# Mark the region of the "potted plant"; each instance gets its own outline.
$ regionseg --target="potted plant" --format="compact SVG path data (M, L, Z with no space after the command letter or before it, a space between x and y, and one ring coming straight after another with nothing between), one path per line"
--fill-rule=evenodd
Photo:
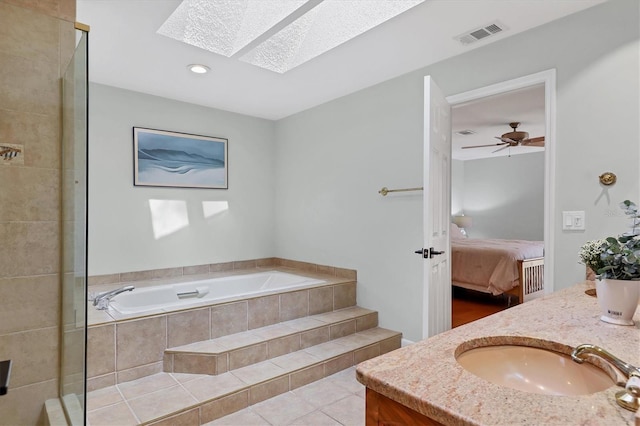
M602 311L601 320L619 325L634 325L632 318L640 298L640 214L635 203L626 200L619 204L621 208L630 219L630 230L616 237L609 237L588 242L582 246L579 253L580 261L594 271L596 275L596 290L600 307Z

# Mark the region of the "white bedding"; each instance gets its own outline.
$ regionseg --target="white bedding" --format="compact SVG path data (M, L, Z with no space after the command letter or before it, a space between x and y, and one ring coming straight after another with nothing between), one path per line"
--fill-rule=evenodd
M522 260L541 257L544 255L544 245L542 241L491 239L451 239L452 253L452 282L466 287L484 289L492 294L497 295L507 291L518 285L518 260Z

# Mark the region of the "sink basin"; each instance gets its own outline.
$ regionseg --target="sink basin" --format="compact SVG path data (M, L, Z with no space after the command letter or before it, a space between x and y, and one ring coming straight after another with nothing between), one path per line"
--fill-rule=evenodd
M570 356L556 352L531 346L509 345L497 345L474 348L460 353L457 357L458 363L473 374L495 384L531 393L551 395L585 395L602 391L614 385L614 380L605 372L599 368L587 363L579 364L573 361Z

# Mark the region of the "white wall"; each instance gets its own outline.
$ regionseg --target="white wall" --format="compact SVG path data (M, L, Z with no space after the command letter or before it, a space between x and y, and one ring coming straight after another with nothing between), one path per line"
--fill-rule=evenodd
M583 242L605 235L620 233L624 225L623 218L609 216L609 209L617 210L617 202L626 198L640 200L639 149L639 57L638 2L634 0L613 0L583 12L472 51L281 120L276 125L277 256L358 269L358 304L380 311L380 325L402 331L407 339L416 340L421 337L422 259L412 252L422 244L422 206L420 193L393 194L383 198L376 193L383 185L392 188L420 186L422 181L423 75L432 75L447 96L552 68L557 69L557 133L555 199L555 268L553 272L556 289L570 286L584 277L584 267L578 264L576 253ZM562 232L561 210L586 210L587 231L579 233ZM598 182L598 175L607 170L615 171L619 182L608 190L610 200L598 198L603 189Z
M90 88L89 205L89 275L96 275L268 257L273 256L274 238L274 122L97 84L92 84ZM132 126L166 130L228 138L229 190L197 189L133 186L133 149ZM188 226L161 238L156 238L152 225L149 203L151 199L183 202L188 212ZM203 202L228 202L228 210L207 218L203 213Z
M493 238L535 240L542 241L544 237L544 173L545 159L544 152L464 161L463 209L465 214L473 218L473 226L466 230L470 238Z
M451 170L451 215L453 216L464 212L464 191L465 161L452 159Z
M585 268L577 263L577 251L582 242L622 231L625 219L617 216L617 201L629 198L640 202L639 83L639 56L638 3L634 0L612 0L602 5L391 80L276 122L264 120L99 85L91 85L90 154L89 271L91 275L275 256L358 269L358 304L379 311L382 326L402 331L407 339L416 340L421 337L422 259L412 252L422 246L422 196L420 192L378 195L380 187L400 188L422 185L423 75L432 75L447 96L551 68L557 68L557 109L555 269L555 288L567 287L583 278ZM229 138L230 190L213 190L133 187L131 129L133 125ZM185 201L189 212L189 226L168 236L155 240L150 222L149 199ZM570 234L561 230L561 210L586 210L587 231ZM207 220L201 215L202 201L229 201L229 210ZM596 177L606 170L617 173L619 182L604 193ZM523 53L515 61L514 52Z

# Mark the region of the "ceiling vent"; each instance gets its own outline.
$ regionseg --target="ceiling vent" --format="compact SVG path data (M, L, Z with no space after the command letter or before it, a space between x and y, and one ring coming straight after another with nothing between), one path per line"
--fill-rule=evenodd
M464 129L466 130L463 130L456 132L455 133L462 136L466 136L471 135L476 133L475 131L468 129Z
M505 25L496 21L492 23L475 29L471 31L466 32L453 38L463 43L461 44L467 45L482 39L484 39L495 34L499 33L508 29Z

